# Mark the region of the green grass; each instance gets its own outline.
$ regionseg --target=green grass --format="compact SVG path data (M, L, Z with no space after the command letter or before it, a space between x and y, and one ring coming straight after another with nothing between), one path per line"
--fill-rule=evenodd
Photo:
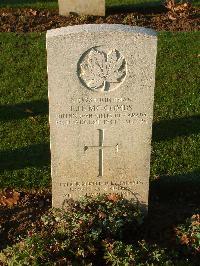
M0 129L0 187L12 186L22 188L44 187L50 185L50 162L48 116L47 78L46 67L45 34L28 34L0 33L0 40ZM168 180L187 180L192 178L198 180L200 176L200 104L198 76L198 53L197 41L200 37L200 32L159 33L157 68L156 77L155 104L153 134L153 145L151 169L151 179L160 176Z
M0 3L0 7L20 7L20 8L24 7L41 8L58 8L58 1L54 0L46 0L48 1L42 0L1 0Z
M199 93L200 83L198 77L199 69L198 46L197 44L200 39L200 34L197 32L183 33L161 33L158 44L158 54L156 80L155 103L155 119L153 135L153 147L152 166L151 170L152 176L176 176L183 179L183 176L187 178L200 178L200 100Z
M0 35L0 48L2 52L0 58L1 63L0 66L0 103L1 107L0 115L1 157L0 167L1 171L0 178L0 186L5 185L11 185L28 187L41 186L48 184L50 179L49 152L48 108L47 97L47 83L46 64L45 41L45 36L40 34L22 35L5 33ZM33 111L33 114L28 112Z
M0 7L23 7L42 8L58 8L58 1L54 0L1 0L0 3ZM109 8L117 7L118 8L126 8L142 6L146 7L149 6L159 6L163 4L164 0L122 0L124 1L118 0L106 0L106 7ZM200 5L199 0L194 0L191 2L198 6Z

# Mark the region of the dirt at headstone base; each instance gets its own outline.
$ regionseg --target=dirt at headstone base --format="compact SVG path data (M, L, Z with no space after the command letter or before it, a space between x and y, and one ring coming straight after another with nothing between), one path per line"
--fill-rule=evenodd
M17 191L10 189L6 189L2 192L0 192L0 251L8 245L17 242L18 237L21 236L27 235L28 228L30 228L31 224L39 220L42 215L51 207L51 195L50 190L36 191ZM5 199L12 201L11 193L4 193L8 191L12 191L13 196L18 195L17 201L13 201L13 204L9 204L8 200ZM13 197L14 199L17 197Z
M155 10L137 10L137 12L120 12L108 14L104 17L86 16L80 16L72 14L68 17L58 15L58 10L39 10L27 8L25 9L8 9L2 8L0 11L0 32L41 32L46 31L50 29L61 27L65 27L70 25L87 24L98 24L102 23L115 24L124 24L133 26L137 26L146 27L154 29L158 31L195 31L200 30L200 8L191 8L187 13L183 13L177 16L172 16L170 12L167 11L167 9Z

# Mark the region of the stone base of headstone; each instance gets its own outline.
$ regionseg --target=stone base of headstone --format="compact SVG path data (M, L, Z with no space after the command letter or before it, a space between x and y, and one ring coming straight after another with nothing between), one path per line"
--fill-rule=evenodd
M105 0L62 0L58 0L59 6L59 14L64 16L68 16L70 13L74 13L80 15L86 15L101 16L105 16Z

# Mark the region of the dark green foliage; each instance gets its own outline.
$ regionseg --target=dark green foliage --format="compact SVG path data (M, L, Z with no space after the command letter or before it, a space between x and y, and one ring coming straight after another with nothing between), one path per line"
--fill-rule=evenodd
M87 197L77 202L71 201L66 202L63 210L57 209L52 209L36 224L28 230L28 237L21 239L19 243L5 249L0 255L0 262L4 265L18 265L22 266L27 265L41 266L46 265L85 265L140 266L178 266L197 266L200 244L199 239L199 214L194 216L178 227L176 231L180 246L173 245L170 249L153 244L149 244L144 240L140 240L138 232L140 231L143 219L143 216L135 202L129 201L113 194L114 195L103 195L95 198ZM186 244L182 242L186 235L189 240ZM185 252L183 244L190 248Z
M162 248L155 244L147 244L144 240L138 241L138 243L133 245L128 245L120 241L116 241L112 243L105 244L105 253L104 257L107 265L118 266L130 266L128 265L137 266L178 266L176 265L183 266L191 265L195 266L195 264L191 263L186 259L182 259L178 251L174 250L170 250L166 248Z
M195 253L199 255L200 258L200 212L196 214L195 214L190 218L187 219L185 223L186 224L179 225L176 229L177 240L179 244L183 245L189 253L190 252Z
M136 205L132 202L121 198L116 195L103 195L96 198L88 197L76 202L72 201L65 203L64 210L56 209L51 210L47 215L42 217L42 221L35 227L29 230L29 237L13 247L8 249L4 252L9 262L13 262L15 260L23 265L44 265L44 263L57 262L64 258L70 261L81 261L79 263L94 262L96 256L101 257L101 255L105 241L123 240L129 234L133 239L143 220L143 216Z

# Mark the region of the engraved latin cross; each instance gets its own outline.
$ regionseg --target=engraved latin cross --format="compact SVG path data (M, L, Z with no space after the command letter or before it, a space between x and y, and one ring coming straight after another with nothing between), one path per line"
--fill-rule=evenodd
M111 148L115 148L118 153L118 144L117 144L114 146L104 146L104 129L98 129L99 133L99 146L85 146L84 149L85 153L88 149L93 148L95 148L99 150L99 173L98 177L102 177L104 173L104 166L103 161L104 149Z

